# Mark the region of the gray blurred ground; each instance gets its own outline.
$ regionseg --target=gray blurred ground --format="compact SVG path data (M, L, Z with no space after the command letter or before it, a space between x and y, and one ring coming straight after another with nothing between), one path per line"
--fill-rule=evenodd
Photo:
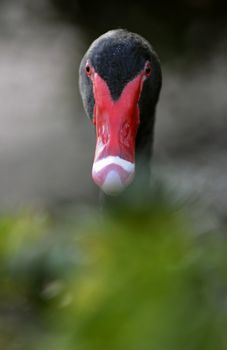
M44 206L63 201L88 201L95 197L96 189L91 180L91 166L95 141L92 127L84 115L77 86L79 62L87 46L86 37L80 28L71 27L58 21L30 16L22 0L17 2L8 1L1 7L0 20L0 173L0 206L2 210L19 208L30 205ZM157 120L155 134L155 163L173 187L196 193L204 198L209 207L225 216L227 205L227 151L227 41L224 36L218 40L214 51L205 62L187 67L184 62L177 58L169 64L165 62L163 66L163 87L157 113Z
M86 198L92 191L93 186L89 176L92 158L93 133L88 121L84 115L78 95L77 83L78 77L78 66L83 50L83 35L79 32L55 22L50 22L40 21L27 15L27 10L20 4L16 7L14 2L11 7L7 4L1 15L2 30L0 36L0 46L1 50L0 59L0 94L1 98L0 119L0 207L3 208L23 206L28 204L41 205L66 198Z

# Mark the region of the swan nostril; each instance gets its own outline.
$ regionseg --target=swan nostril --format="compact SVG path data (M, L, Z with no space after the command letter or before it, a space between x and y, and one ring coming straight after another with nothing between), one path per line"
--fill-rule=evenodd
M109 134L107 126L103 125L99 127L98 134L101 139L103 144L107 144L109 140Z
M126 122L123 126L122 129L122 135L123 137L127 137L129 133L130 129L130 127L129 123Z
M125 122L122 127L120 133L120 143L128 147L130 146L130 126L128 122Z

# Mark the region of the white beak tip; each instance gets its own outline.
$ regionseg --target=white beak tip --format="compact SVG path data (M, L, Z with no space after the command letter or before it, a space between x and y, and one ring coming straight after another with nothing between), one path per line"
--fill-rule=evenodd
M101 186L101 188L106 194L111 195L116 195L120 193L124 188L125 187L121 180L120 176L119 175L116 171L112 170L107 175L104 182Z
M100 187L102 191L108 195L116 195L122 192L132 181L134 177L135 169L135 164L120 158L119 157L110 156L105 158L98 161L94 162L92 172L92 176L95 183Z

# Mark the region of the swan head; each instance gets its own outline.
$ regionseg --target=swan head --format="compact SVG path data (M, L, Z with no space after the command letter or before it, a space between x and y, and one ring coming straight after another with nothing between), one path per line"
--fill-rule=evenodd
M107 32L93 42L81 61L79 73L79 85L85 111L92 121L96 130L96 144L94 160L92 168L92 176L95 183L107 194L113 195L119 193L132 182L135 175L136 153L136 148L138 144L138 136L146 138L146 127L149 131L153 129L154 119L154 110L158 99L161 83L161 71L159 61L156 54L148 42L137 34L120 29Z

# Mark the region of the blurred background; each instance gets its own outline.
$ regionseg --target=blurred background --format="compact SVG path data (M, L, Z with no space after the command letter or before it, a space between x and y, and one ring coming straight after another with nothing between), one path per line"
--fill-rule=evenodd
M145 1L106 1L98 0L91 2L77 0L0 0L0 93L1 97L0 112L0 209L4 211L17 209L28 205L46 207L72 202L93 202L97 195L97 191L91 180L91 168L95 140L92 126L85 116L78 91L78 66L82 56L92 41L98 36L109 29L121 27L137 32L149 40L159 55L162 64L163 76L163 86L158 106L155 132L154 165L174 188L190 191L203 198L211 210L223 218L227 208L227 187L226 183L227 159L226 155L227 143L227 91L226 87L227 75L227 3L223 0Z
M227 304L227 245L226 238L227 216L227 88L227 3L223 0L127 0L123 1L39 0L0 0L0 325L0 348L7 350L104 350L179 350L226 350ZM94 129L83 111L78 89L78 66L83 55L92 41L105 31L119 27L139 33L150 41L160 57L163 73L163 85L156 115L154 154L152 165L151 192L145 197L132 193L100 211L97 189L90 178L95 141Z

